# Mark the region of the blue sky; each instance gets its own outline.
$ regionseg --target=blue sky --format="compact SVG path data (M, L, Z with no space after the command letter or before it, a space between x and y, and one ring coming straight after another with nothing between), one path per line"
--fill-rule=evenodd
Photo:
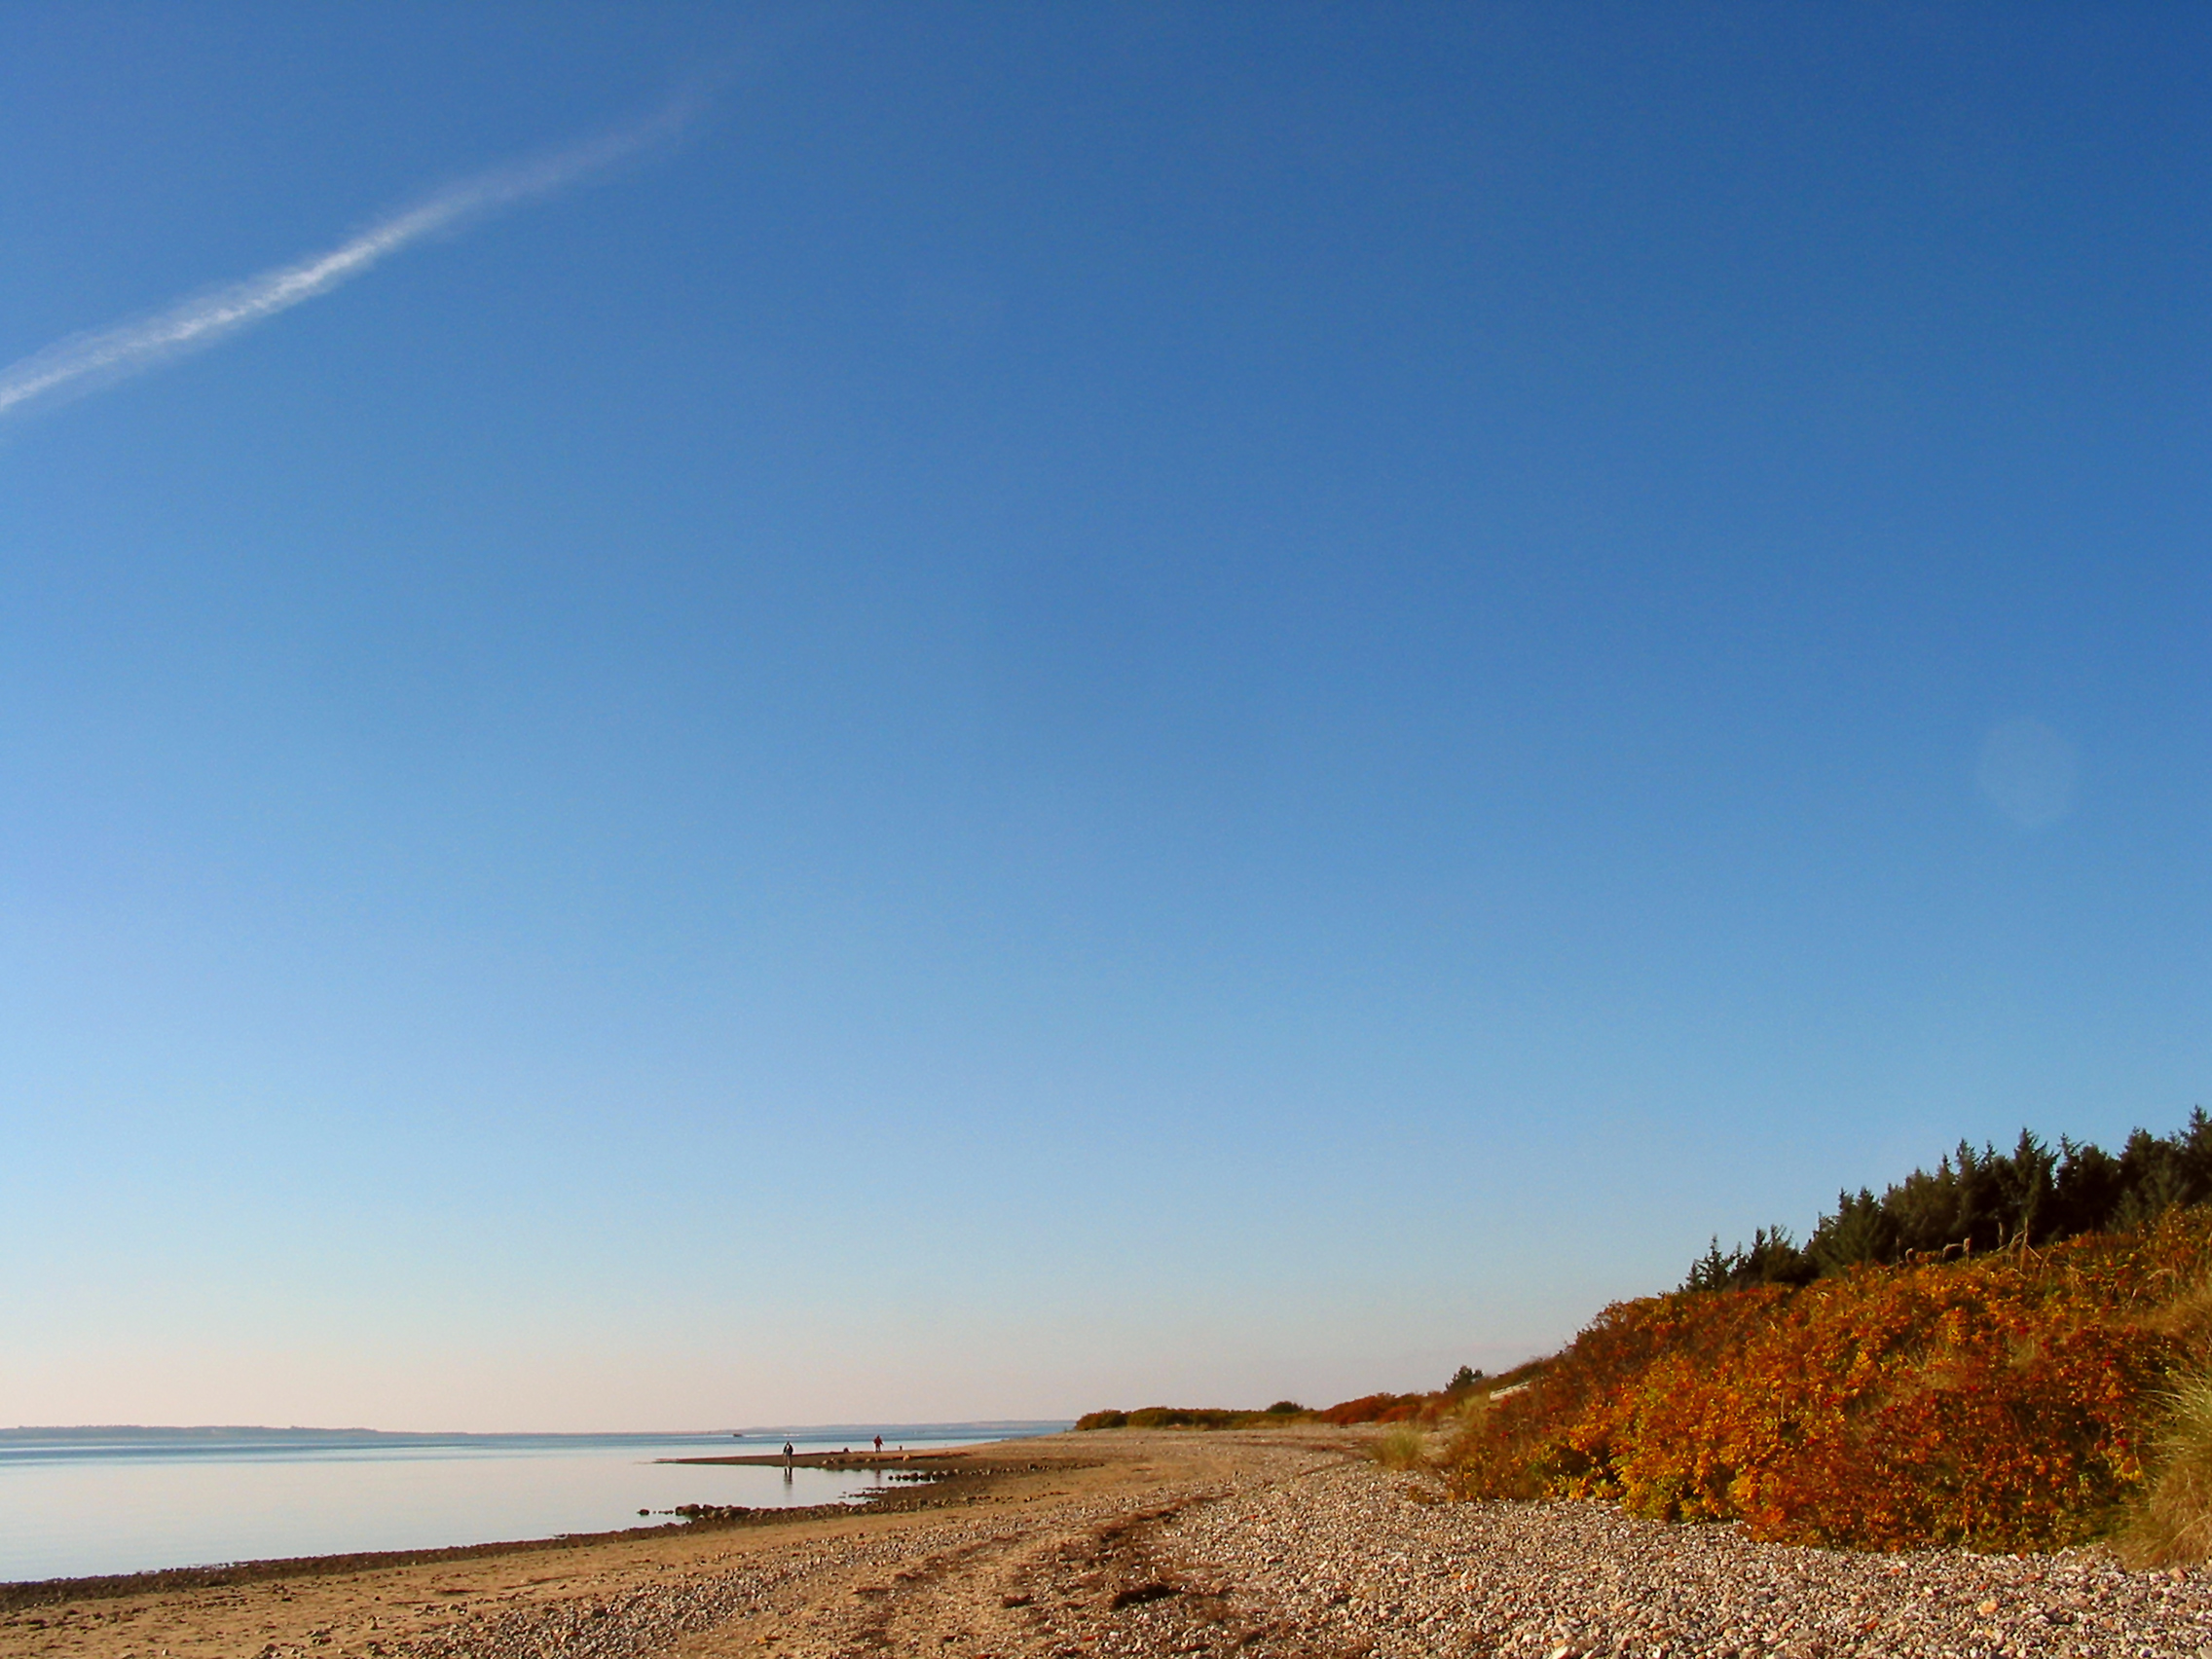
M1420 1387L1554 1346L1608 1300L1672 1284L1709 1237L1788 1223L1969 1138L2168 1128L2212 1093L2208 478L2212 155L2206 18L2185 8L490 7L12 7L0 16L0 366L321 254L453 186L691 104L681 134L435 235L198 351L21 402L0 426L0 1422L266 1421L427 1428L602 1428L1026 1415Z

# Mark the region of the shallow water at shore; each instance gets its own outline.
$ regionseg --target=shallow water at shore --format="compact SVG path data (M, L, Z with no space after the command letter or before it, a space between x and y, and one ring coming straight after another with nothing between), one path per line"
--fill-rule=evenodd
M0 1432L0 1582L129 1572L244 1560L438 1547L656 1525L678 1504L778 1506L846 1501L890 1483L882 1472L672 1464L653 1460L775 1451L785 1435L405 1436L267 1433L231 1437L156 1431L63 1438ZM886 1428L887 1445L940 1449L1057 1426L991 1424ZM863 1446L868 1435L856 1431L792 1435L801 1452Z

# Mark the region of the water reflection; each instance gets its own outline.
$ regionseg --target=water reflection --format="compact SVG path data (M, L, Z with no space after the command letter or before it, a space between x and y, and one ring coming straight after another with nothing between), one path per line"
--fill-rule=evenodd
M654 1458L714 1456L772 1448L717 1436L377 1437L349 1443L342 1437L260 1437L248 1444L154 1435L75 1443L0 1432L0 1582L292 1556L397 1550L619 1530L663 1521L681 1505L775 1507L847 1501L892 1487L883 1470L659 1462ZM928 1442L939 1448L991 1437L972 1434Z

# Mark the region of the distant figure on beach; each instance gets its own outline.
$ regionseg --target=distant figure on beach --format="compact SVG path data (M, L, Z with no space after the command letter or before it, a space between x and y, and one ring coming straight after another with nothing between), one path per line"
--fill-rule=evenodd
M873 1444L875 1453L880 1456L883 1446L883 1437L878 1433L874 1438Z
M783 1449L786 1470L790 1470L793 1464L793 1443L787 1440Z

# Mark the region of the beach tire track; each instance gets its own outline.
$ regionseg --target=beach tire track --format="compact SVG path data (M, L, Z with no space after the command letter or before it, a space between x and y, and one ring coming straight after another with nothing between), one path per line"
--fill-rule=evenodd
M916 1563L885 1583L862 1587L867 1605L854 1615L843 1659L891 1653L940 1654L953 1659L1108 1659L1118 1655L1268 1656L1272 1659L1357 1659L1365 1644L1312 1640L1256 1598L1238 1596L1216 1574L1192 1573L1162 1547L1161 1528L1230 1494L1217 1488L1191 1492L1132 1513L1085 1517L1005 1534Z
M1193 1615L1161 1617L1155 1607L1186 1596L1186 1585L1164 1578L1144 1544L1160 1521L1224 1494L1208 1489L1138 1511L1099 1515L1096 1510L1025 1516L1016 1525L945 1548L910 1555L891 1573L870 1575L851 1585L839 1615L821 1621L804 1643L775 1650L793 1659L871 1659L886 1653L939 1654L947 1659L1003 1659L1137 1652L1201 1652L1216 1642L1161 1644L1158 1625L1206 1622Z

